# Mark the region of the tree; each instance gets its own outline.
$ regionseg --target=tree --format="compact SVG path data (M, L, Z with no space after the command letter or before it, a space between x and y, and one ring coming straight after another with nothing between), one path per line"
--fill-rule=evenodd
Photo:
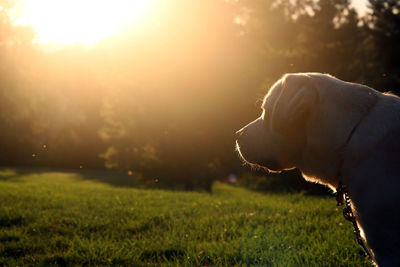
M372 53L375 67L374 70L375 72L373 84L379 89L384 91L391 90L400 94L400 75L400 54L398 50L400 46L400 1L396 0L370 0L369 3L370 11L367 17L366 22L369 28L368 29L373 41L373 46Z

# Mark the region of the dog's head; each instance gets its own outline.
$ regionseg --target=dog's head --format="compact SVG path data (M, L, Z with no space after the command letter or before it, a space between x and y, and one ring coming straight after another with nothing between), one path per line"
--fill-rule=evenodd
M261 116L238 131L237 135L236 148L243 159L250 164L266 168L270 171L279 171L294 168L305 143L305 129L310 112L317 102L318 96L317 92L307 75L295 74L287 74L273 85L268 93L265 97L261 107L262 111Z
M371 88L361 85L342 81L329 75L317 73L301 73L297 74L286 74L273 85L265 97L262 106L262 112L261 116L237 132L236 148L243 159L250 164L266 168L272 171L279 171L299 167L306 179L314 181L312 177L327 177L320 183L334 184L341 166L343 149L360 121L366 116L377 101L379 93Z

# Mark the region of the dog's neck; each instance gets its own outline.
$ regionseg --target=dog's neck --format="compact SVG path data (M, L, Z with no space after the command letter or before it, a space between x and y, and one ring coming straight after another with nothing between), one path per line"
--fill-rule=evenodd
M375 106L370 112L368 117L364 118L353 135L353 137L348 143L343 155L343 164L342 169L345 170L354 169L373 153L376 149L387 136L393 133L394 129L398 129L393 125L399 125L396 127L400 127L400 97L383 94L380 100L380 104ZM380 118L384 117L391 118L383 122ZM391 106L391 112L388 113L386 106ZM344 178L346 179L348 175L347 173L343 173ZM393 106L392 102L397 102L397 104ZM348 183L351 181L343 181ZM391 123L386 123L388 121Z
M304 151L302 159L304 160L299 164L299 168L301 171L304 178L308 181L322 184L330 187L334 192L341 182L343 183L342 171L344 159L344 155L346 152L349 144L362 121L362 118L352 129L344 143L340 147L333 149L326 149L318 147L318 145L309 144Z
M325 185L329 187L334 191L339 183L339 179L338 174L341 167L341 162L339 157L330 156L322 151L308 151L309 155L303 164L299 164L298 168L299 168L303 176L306 180L310 182L317 183Z
M301 159L301 161L298 166L306 180L326 185L335 191L340 182L346 183L342 170L347 169L344 165L344 163L348 164L354 161L349 155L352 154L351 151L359 153L364 153L359 150L354 150L354 139L358 140L360 136L367 135L368 137L368 132L363 129L359 129L365 124L365 120L369 118L370 114L375 108L377 102L381 100L377 96L375 99L371 98L369 105L364 114L360 114L358 120L350 121L346 120L347 126L347 134L335 135L340 127L335 128L330 136L325 136L321 139L318 135L322 133L320 132L311 133L304 150ZM322 122L320 116L313 119L318 123ZM312 137L316 135L316 139Z

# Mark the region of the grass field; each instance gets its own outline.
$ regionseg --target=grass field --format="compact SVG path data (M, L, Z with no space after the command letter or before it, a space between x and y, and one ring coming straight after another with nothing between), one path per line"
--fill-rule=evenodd
M0 169L0 266L33 265L106 265L139 266L337 266L370 266L354 239L351 225L345 221L336 206L334 198L314 197L298 194L268 194L216 183L211 194L206 193L134 188L130 182L131 176L115 177L116 184L112 175L97 174L45 171L40 172Z

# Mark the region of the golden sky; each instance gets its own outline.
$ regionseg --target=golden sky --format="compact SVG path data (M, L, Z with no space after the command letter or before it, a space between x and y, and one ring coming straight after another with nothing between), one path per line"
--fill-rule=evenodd
M150 19L162 0L21 0L21 12L15 23L21 25L30 25L34 27L38 35L37 42L46 44L53 43L61 44L65 45L77 43L91 45L96 43L107 36L118 34L121 28L129 24L139 28L144 28L145 22ZM361 14L365 13L367 0L352 0L352 4Z
M33 25L38 34L39 42L44 43L60 43L67 44L78 43L93 44L105 37L113 34L117 34L121 27L127 24L134 24L138 27L142 23L150 16L158 0L65 0L22 0L21 7L21 13L16 23L24 25Z

